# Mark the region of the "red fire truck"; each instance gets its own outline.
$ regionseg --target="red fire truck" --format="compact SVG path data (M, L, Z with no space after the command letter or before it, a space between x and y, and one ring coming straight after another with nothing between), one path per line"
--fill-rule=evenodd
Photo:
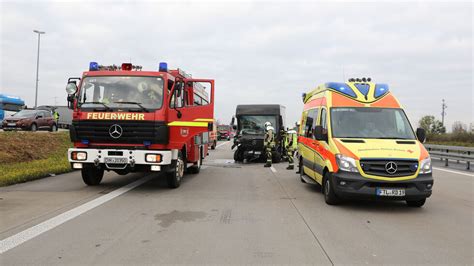
M214 114L214 79L195 79L181 70L168 70L167 63L159 63L159 71L142 71L142 67L126 63L119 66L103 66L91 61L88 71L84 72L81 78L69 78L66 90L68 94L68 105L73 111L73 119L70 131L70 137L75 147L68 150L68 157L73 169L81 169L83 181L88 185L97 185L101 182L104 172L112 170L121 175L133 172L161 171L166 175L168 187L175 188L179 186L184 173L199 173L203 158L208 154L209 131L212 131Z

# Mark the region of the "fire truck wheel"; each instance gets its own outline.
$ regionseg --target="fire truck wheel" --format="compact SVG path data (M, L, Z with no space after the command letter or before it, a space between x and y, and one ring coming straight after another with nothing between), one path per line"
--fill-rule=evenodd
M81 171L82 176L84 183L88 185L89 186L94 186L99 185L103 177L104 173L104 169L100 168L92 167L84 167Z
M173 165L174 165L174 169L167 173L167 183L169 188L178 188L180 185L182 178L184 174L185 165L182 153L180 150L178 153L178 157L176 161Z
M199 153L200 154L198 162L194 165L188 168L188 172L192 174L198 174L200 171L202 163L203 157L203 151L201 147Z

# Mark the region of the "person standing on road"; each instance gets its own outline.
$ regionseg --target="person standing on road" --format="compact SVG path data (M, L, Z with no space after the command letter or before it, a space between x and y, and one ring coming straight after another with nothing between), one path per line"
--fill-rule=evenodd
M60 116L58 112L57 112L55 108L53 111L53 117L56 123L57 124L58 124L59 116Z
M289 165L286 169L289 170L293 170L294 168L294 153L297 147L297 134L295 130L291 129L292 130L288 130L285 134L285 149L287 153Z
M274 140L274 129L269 121L264 124L265 126L265 130L264 145L266 153L266 163L263 167L271 167L272 165L272 149L275 145Z

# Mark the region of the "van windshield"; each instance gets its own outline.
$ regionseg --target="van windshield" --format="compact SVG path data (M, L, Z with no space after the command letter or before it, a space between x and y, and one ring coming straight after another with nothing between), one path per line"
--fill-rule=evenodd
M244 115L238 117L240 126L241 134L264 134L265 131L264 126L264 124L269 121L276 130L276 118L275 116L271 116L263 115L265 116L255 115Z
M339 138L363 138L386 139L416 139L412 128L403 110L394 108L379 108L363 107L359 108L349 107L340 107L336 108L331 108L331 119L332 137Z

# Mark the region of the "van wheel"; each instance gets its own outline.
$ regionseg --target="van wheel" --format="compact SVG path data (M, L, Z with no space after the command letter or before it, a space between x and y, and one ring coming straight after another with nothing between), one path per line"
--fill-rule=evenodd
M407 205L410 207L421 207L425 204L426 200L426 197L425 199L412 201L406 201Z
M167 173L167 183L168 187L173 189L179 187L184 174L184 170L185 168L183 156L181 151L179 151L177 160L173 163L174 169L172 169L172 171Z
M85 166L81 171L82 178L85 184L89 186L94 186L99 185L103 177L104 173L104 169L95 167L87 167Z
M243 157L243 151L242 151L239 149L237 149L234 153L234 161L238 162L242 162L244 158Z
M326 172L324 176L323 183L323 190L325 201L328 205L335 205L339 204L341 200L339 199L335 193L331 176L332 175L328 172Z
M188 172L192 174L198 174L200 171L202 163L203 158L202 153L202 148L200 148L199 154L199 158L197 164L192 166L189 169L188 167Z
M30 128L31 131L33 132L37 131L37 125L34 123L33 123Z

